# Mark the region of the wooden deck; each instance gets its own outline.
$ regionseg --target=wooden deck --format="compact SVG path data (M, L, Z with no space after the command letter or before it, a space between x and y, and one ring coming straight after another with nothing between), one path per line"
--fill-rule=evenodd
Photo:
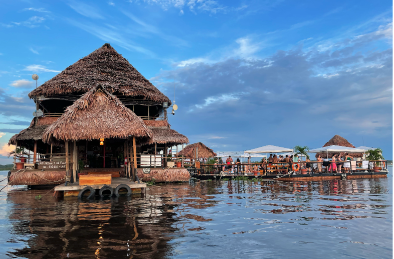
M96 190L97 190L101 189L104 185L105 184L89 185L79 185L79 181L75 183L68 183L67 186L63 184L56 186L54 190L56 194L56 196L65 196L63 197L72 196L78 196L79 192L84 188L87 186L89 186ZM128 185L131 189L133 194L134 193L144 193L146 187L147 187L146 183L136 183L129 180L131 179L126 178L122 178L116 177L118 178L112 178L112 184L106 184L114 189L120 184L124 184Z

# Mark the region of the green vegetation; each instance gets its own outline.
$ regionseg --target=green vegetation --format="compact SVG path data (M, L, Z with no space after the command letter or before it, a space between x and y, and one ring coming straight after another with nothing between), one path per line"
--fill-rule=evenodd
M13 169L13 164L9 164L5 165L0 165L0 171L10 170Z
M377 148L373 150L368 150L368 156L367 154L366 159L371 161L372 160L384 160L384 157L382 155L382 150L379 148ZM377 161L376 166L381 166L381 164L382 163L378 162Z
M305 155L308 160L309 158L309 154L308 156L309 148L310 147L306 146L302 147L297 145L297 146L294 147L294 152L298 155Z
M153 177L151 181L147 181L146 183L148 187L149 186L155 185L155 180Z

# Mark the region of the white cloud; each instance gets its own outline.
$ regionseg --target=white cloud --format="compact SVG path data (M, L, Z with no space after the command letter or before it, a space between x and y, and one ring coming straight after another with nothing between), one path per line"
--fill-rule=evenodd
M95 8L95 7L82 2L74 1L73 1L68 5L75 11L80 14L86 17L96 19L104 19L104 18L100 12L100 11Z
M6 133L0 132L0 138L4 136Z
M111 1L109 1L108 4L112 6L115 6L115 3Z
M8 157L10 153L11 152L15 150L15 146L13 145L4 144L1 148L0 151L0 155Z
M38 55L39 53L39 52L31 47L28 49L33 53Z
M197 11L203 11L211 13L216 13L222 11L226 11L227 7L220 5L217 1L213 0L135 0L133 1L129 0L130 3L133 3L144 2L148 4L160 6L163 10L167 10L171 8L176 8L181 9L182 13L182 15L185 8L185 7L190 9L189 10L195 13Z
M50 11L48 11L43 8L36 8L30 7L32 8L26 8L21 11L33 11L46 13L50 13Z
M38 25L46 20L44 17L36 16L32 16L34 17L30 17L28 20L21 22L12 22L8 24L0 23L3 27L10 28L14 27L15 26L25 26L31 28L35 28L40 26Z
M40 72L60 72L62 71L53 70L49 69L44 66L35 64L27 66L26 65L25 71Z
M18 88L24 88L31 87L33 84L33 82L25 79L20 79L22 80L17 80L13 81L10 85L15 87Z

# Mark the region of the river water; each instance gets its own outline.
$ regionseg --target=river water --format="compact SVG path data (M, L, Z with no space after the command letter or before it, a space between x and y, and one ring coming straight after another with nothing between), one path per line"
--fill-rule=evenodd
M227 258L392 258L392 166L388 178L380 179L339 180L316 182L295 182L207 181L150 186L145 197L134 196L130 199L123 197L116 199L78 202L75 197L57 201L48 190L30 190L7 187L0 194L0 258ZM2 170L0 180L8 173Z

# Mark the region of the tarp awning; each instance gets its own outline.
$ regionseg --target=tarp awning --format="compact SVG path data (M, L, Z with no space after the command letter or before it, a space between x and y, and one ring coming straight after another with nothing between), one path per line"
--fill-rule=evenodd
M361 149L349 147L334 145L330 146L315 149L309 150L309 153L318 153L322 152L333 153L343 152L356 153L363 153L366 151L363 149Z
M253 154L254 153L278 153L289 152L293 152L293 149L292 149L281 147L271 145L267 145L262 147L261 147L245 151L245 153Z

